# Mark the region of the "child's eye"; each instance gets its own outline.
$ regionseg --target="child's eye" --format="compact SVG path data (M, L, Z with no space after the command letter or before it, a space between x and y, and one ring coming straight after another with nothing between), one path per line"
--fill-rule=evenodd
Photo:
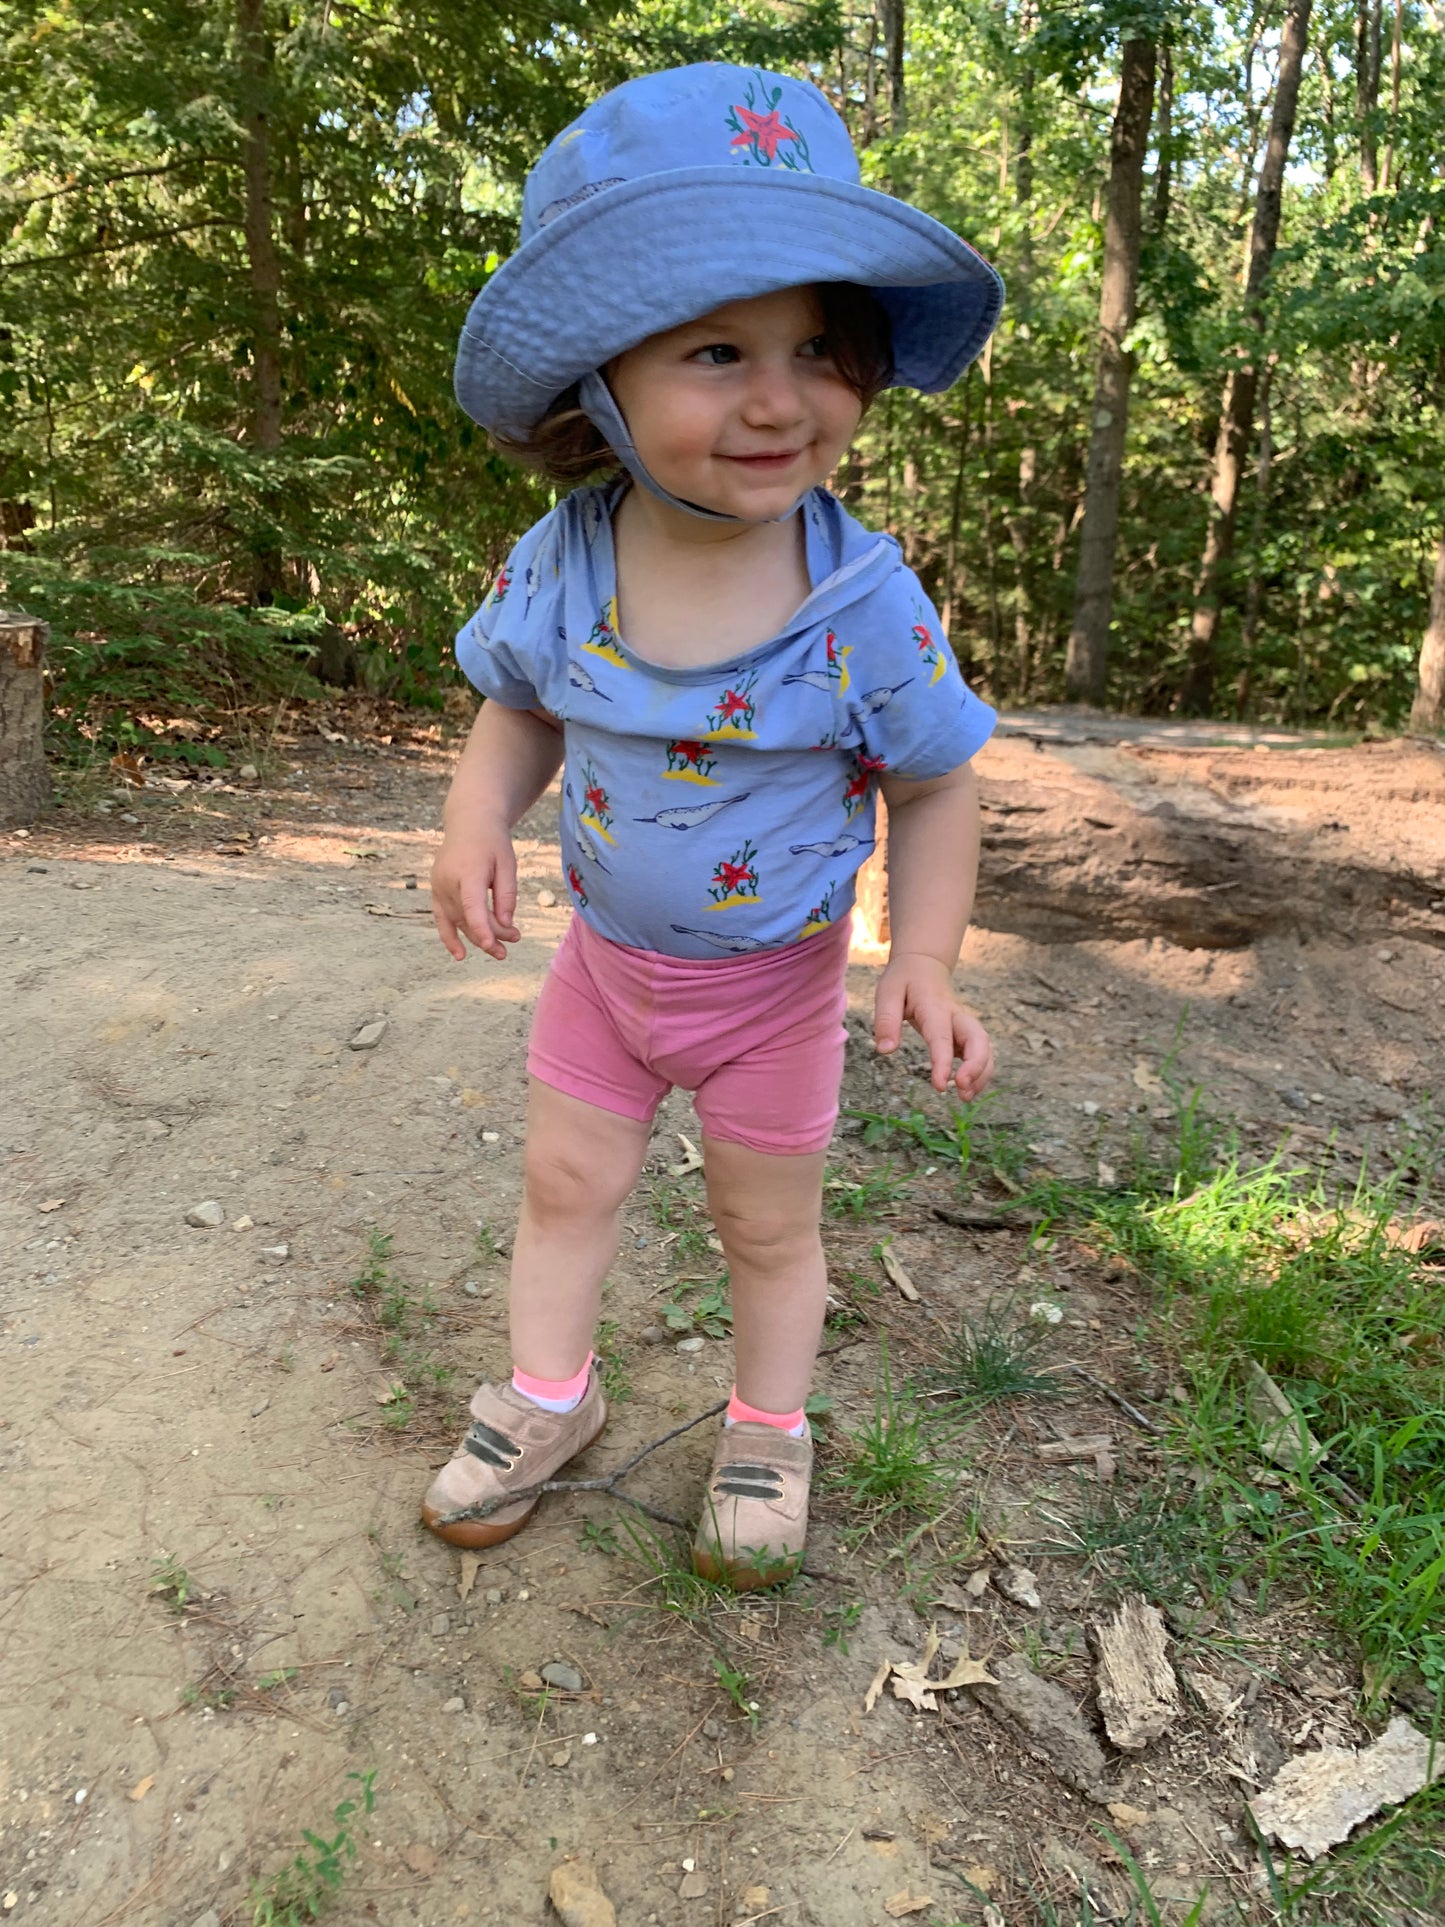
M730 365L741 358L736 346L724 343L713 343L695 351L691 358L702 361L706 365L720 366Z
M804 357L821 359L828 358L830 352L826 336L819 334L803 344L800 352Z

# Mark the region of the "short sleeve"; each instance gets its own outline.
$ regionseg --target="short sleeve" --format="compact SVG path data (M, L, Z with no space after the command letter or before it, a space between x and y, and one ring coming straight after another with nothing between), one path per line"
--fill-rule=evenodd
M860 630L850 666L851 682L846 698L853 735L873 768L908 780L925 781L942 776L971 759L993 733L997 713L967 688L936 612L910 570L900 567L860 609Z
M542 706L539 694L540 666L533 658L540 625L526 619L535 590L536 558L545 539L550 516L527 533L515 546L484 602L457 634L455 646L456 660L470 682L484 696L510 709L532 709Z

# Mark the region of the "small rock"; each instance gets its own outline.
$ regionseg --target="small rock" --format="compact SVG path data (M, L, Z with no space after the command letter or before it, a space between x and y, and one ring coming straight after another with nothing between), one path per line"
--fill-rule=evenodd
M556 1769L565 1768L570 1762L572 1751L570 1746L563 1746L551 1754L549 1758L549 1766Z
M664 1327L654 1324L650 1324L642 1329L640 1336L643 1343L650 1345L664 1344L670 1335Z
M435 1614L431 1622L431 1632L434 1637L444 1637L449 1634L451 1627L450 1615L444 1612Z
M462 1282L461 1288L464 1294L474 1298L480 1296L480 1286L474 1281L469 1279Z
M350 1703L345 1698L341 1698L334 1706L334 1710L339 1716L347 1714L350 1710Z
M271 1246L261 1248L260 1256L278 1262L283 1262L289 1258L289 1244L281 1243Z
M556 894L550 890L544 889L538 893L536 901L539 907L546 908L555 907L557 900Z
M244 781L254 781L258 779L259 771L255 765L249 762L242 765L237 772L238 778Z
M553 1869L549 1884L549 1899L563 1927L616 1927L616 1911L602 1888L595 1868L586 1862L565 1862Z
M572 1693L580 1693L585 1689L582 1675L575 1667L564 1662L551 1662L541 1668L541 1677L544 1682L561 1691Z
M364 1052L374 1050L379 1044L388 1029L387 1019L382 1018L364 1025L355 1032L349 1041L349 1048L354 1052Z
M501 1134L497 1130L485 1129L481 1133L481 1141L492 1145L501 1141Z
M765 1885L753 1885L744 1889L739 1900L739 1911L746 1915L755 1914L769 1907L771 1896L770 1889Z
M969 1573L964 1583L964 1590L970 1598L979 1598L987 1591L992 1579L992 1569L987 1566L982 1566Z
M1388 963L1393 961L1396 954L1394 950L1387 947L1379 949L1376 953L1377 960L1382 963Z
M1108 1802L1107 1810L1115 1822L1126 1829L1132 1829L1146 1825L1150 1817L1148 1811L1121 1801Z
M705 1738L716 1741L722 1738L724 1729L719 1721L714 1718L710 1717L703 1721L702 1731Z
M685 1354L695 1354L704 1348L706 1341L703 1337L694 1335L679 1340L675 1348L678 1353Z
M192 1927L220 1927L220 1918L216 1910L211 1908L199 1915L192 1924Z
M518 1676L518 1685L521 1690L528 1692L540 1692L544 1686L544 1682L539 1673L529 1668ZM524 1593L518 1597L525 1597Z
M499 1605L503 1602L504 1596L503 1590L497 1587L493 1587L486 1590L484 1596L485 1602L489 1605Z
M464 1699L460 1696L455 1696L443 1703L441 1710L448 1714L459 1714L466 1710Z
M185 1214L185 1223L197 1228L220 1228L225 1222L225 1214L222 1206L217 1200L208 1200L193 1206Z
M333 1687L328 1694L328 1704L334 1710L338 1710L347 1705L347 1689L340 1687Z
M259 1417L269 1408L271 1402L268 1396L264 1396L251 1407L250 1416L254 1418Z
M231 1227L232 1231L238 1233L244 1233L254 1228L254 1220L248 1215L243 1215L232 1222Z
M992 1575L994 1585L1001 1594L1012 1603L1033 1611L1041 1610L1042 1602L1038 1590L1036 1576L1029 1568L1018 1566L1007 1566L996 1569Z
M699 1870L685 1874L678 1889L678 1897L684 1900L694 1900L706 1898L711 1890L711 1883L707 1875Z

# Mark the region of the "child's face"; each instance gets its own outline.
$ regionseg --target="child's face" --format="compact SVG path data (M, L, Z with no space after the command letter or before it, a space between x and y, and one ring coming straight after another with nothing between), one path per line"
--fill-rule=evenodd
M650 338L611 362L607 378L644 464L657 481L678 497L727 514L761 521L784 513L802 494L825 479L844 454L861 418L863 404L824 351L822 309L812 288L796 288L726 304L705 317Z

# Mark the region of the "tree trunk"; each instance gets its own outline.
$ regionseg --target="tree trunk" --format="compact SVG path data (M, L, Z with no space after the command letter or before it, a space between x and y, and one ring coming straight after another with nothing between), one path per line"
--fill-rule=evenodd
M1027 567L1032 519L1032 497L1038 469L1038 452L1028 430L1026 413L1024 441L1020 451L1016 500L1005 522L1014 556L1016 688L1019 702L1029 700L1034 654L1034 621ZM1015 202L1021 216L1014 304L1018 323L1027 324L1031 319L1031 281L1033 270L1032 223L1032 197L1034 178L1032 147L1035 74L1031 65L1024 65L1019 78L1018 101L1019 118L1014 157ZM1034 0L1023 0L1018 19L1019 37L1025 41L1034 33L1036 21Z
M904 65L904 56L906 33L905 0L881 0L880 11L884 40L890 102L890 134L896 138L905 133L907 122Z
M1442 534L1437 553L1429 620L1424 636L1419 662L1418 685L1408 724L1409 733L1416 735L1437 735L1445 725L1445 534Z
M1153 186L1151 218L1151 231L1156 236L1161 235L1167 227L1172 187L1172 126L1173 80L1172 50L1167 43L1159 49L1159 81L1155 128L1157 155L1157 165Z
M1378 185L1378 148L1372 117L1377 107L1382 53L1382 0L1358 0L1355 71L1356 91L1356 116L1359 126L1361 178L1367 194L1374 195Z
M44 750L43 656L49 625L23 614L0 610L0 829L30 825L49 801L50 785Z
M1239 361L1226 380L1214 465L1210 518L1195 593L1183 702L1191 713L1206 713L1213 699L1221 600L1235 539L1240 478L1252 432L1258 382L1257 353L1242 348ZM1311 0L1290 0L1281 39L1275 97L1251 230L1243 312L1249 328L1263 334L1263 294L1276 250L1281 216L1283 178L1295 121L1303 60L1308 41Z
M1402 22L1403 0L1395 0L1391 53L1391 100L1389 128L1381 180L1386 191L1399 185L1395 177L1395 143L1400 104L1402 45Z
M1118 101L1113 126L1107 197L1097 359L1074 611L1066 662L1066 689L1070 700L1101 704L1105 701L1115 558L1132 359L1124 344L1135 317L1141 237L1142 172L1154 91L1155 47L1151 40L1133 38L1123 45Z
M251 297L252 398L251 443L258 451L269 452L280 447L282 416L280 270L274 235L271 139L269 117L272 58L264 23L264 0L237 0L237 25L242 69L244 228ZM275 537L262 534L254 545L253 595L258 604L271 604L281 584L281 556Z

